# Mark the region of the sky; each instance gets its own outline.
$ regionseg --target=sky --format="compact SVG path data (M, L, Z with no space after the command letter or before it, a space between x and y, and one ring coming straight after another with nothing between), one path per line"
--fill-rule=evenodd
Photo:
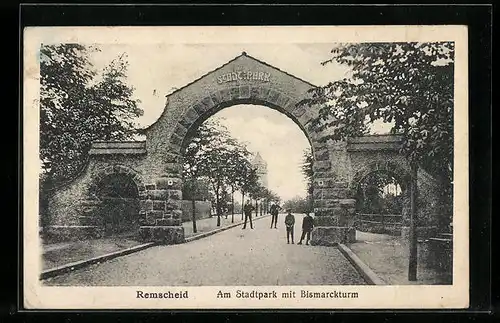
M311 83L320 86L334 80L349 77L349 68L333 63L324 66L320 63L330 58L330 50L336 45L332 44L310 44L306 43L294 44L215 44L211 43L201 44L97 44L102 50L92 56L94 67L101 69L118 56L125 53L129 64L127 82L135 88L135 97L140 100L144 115L137 120L140 127L146 127L158 119L164 108L166 95L224 64L244 51L252 56ZM247 143L250 151L259 152L268 165L268 176L269 188L277 193L283 200L306 195L306 184L300 168L304 149L310 148L306 137L294 122L283 114L264 106L240 105L224 109L214 116L224 118L223 123L234 137ZM384 127L375 128L373 133L387 132Z

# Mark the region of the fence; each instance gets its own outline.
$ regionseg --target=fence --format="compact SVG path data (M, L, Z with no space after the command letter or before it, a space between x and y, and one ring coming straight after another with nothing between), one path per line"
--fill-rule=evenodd
M401 235L402 215L382 214L367 214L357 213L356 215L355 228L360 231L375 233L385 233L393 235Z

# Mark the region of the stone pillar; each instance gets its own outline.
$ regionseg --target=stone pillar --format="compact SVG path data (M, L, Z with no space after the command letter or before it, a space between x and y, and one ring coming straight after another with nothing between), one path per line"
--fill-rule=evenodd
M139 231L141 239L146 242L154 242L162 244L175 244L184 242L184 229L182 225L182 181L179 173L169 173L158 178L154 183L146 184L143 191L140 193L141 197L140 214L140 227Z
M355 200L350 198L351 196L345 172L346 166L338 164L344 162L346 154L345 147L341 145L332 148L325 145L317 145L315 149L313 193L313 201L315 216L315 226L311 234L311 245L335 246L339 243L349 243L355 241Z

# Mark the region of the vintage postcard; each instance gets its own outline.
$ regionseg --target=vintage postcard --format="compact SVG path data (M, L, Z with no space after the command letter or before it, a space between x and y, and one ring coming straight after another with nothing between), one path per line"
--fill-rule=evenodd
M23 124L24 162L24 260L24 306L28 309L358 309L412 309L467 308L469 304L468 167L468 69L467 28L463 26L345 26L243 27L33 27L24 29Z

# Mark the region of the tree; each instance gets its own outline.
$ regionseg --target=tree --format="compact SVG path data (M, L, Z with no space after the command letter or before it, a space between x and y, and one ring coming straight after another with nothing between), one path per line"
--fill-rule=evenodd
M250 153L243 144L235 143L235 148L230 155L230 157L227 161L228 172L227 173L227 182L231 189L231 222L234 223L234 195L235 191L241 188L243 184L244 180L243 174L252 167L252 166L249 160Z
M40 51L40 157L43 169L52 184L58 183L71 179L86 165L91 142L98 140L122 140L131 138L136 132L136 126L133 121L136 117L141 116L143 112L138 106L139 101L133 98L134 89L125 83L128 63L124 54L115 59L100 73L96 71L91 63L90 55L99 49L78 44L59 44L57 45L42 45Z
M199 191L199 180L203 177L207 175L205 170L202 165L207 159L206 151L213 142L217 142L217 139L221 134L218 128L218 124L213 122L206 122L201 125L192 133L189 141L185 148L183 156L183 176L186 184L186 189L190 194L185 197L190 199L192 204L192 216L193 232L197 233L196 222L196 196Z
M407 157L411 169L410 202L411 206L410 227L410 255L409 280L416 280L416 236L414 230L415 216L416 176L419 165L440 179L443 185L443 204L451 205L453 153L453 124L454 42L435 42L433 43L376 43L342 44L332 50L332 57L321 64L334 62L351 67L351 77L329 83L325 86L314 89L311 98L304 100L302 104L317 104L321 105L319 118L312 124L319 130L329 127L334 130L321 139L325 140L332 139L337 140L364 134L368 131L368 125L379 120L392 124L391 132L403 136L401 152Z
M215 197L215 201L217 217L217 226L220 226L220 217L222 213L222 209L227 205L226 194L228 186L234 185L233 181L240 183L243 181L237 179L238 173L242 167L248 167L247 157L249 153L243 145L229 135L227 130L221 123L213 119L206 122L208 127L213 128L213 134L209 140L197 156L199 166L200 174L205 177L210 181Z
M322 140L332 139L337 140L367 134L368 125L377 120L392 124L391 133L400 134L403 138L402 152L412 164L420 165L433 174L443 180L443 184L452 182L453 133L453 110L454 44L450 42L437 42L435 43L378 43L344 44L332 49L332 58L322 63L324 65L334 62L350 66L351 70L351 77L329 83L325 86L314 89L312 98L304 100L301 104L321 104L320 115L313 124L320 130L328 127L334 130L330 134L323 136Z
M286 209L290 209L293 212L298 213L302 213L309 212L310 210L308 199L303 197L298 196L284 202L283 206L285 210Z

